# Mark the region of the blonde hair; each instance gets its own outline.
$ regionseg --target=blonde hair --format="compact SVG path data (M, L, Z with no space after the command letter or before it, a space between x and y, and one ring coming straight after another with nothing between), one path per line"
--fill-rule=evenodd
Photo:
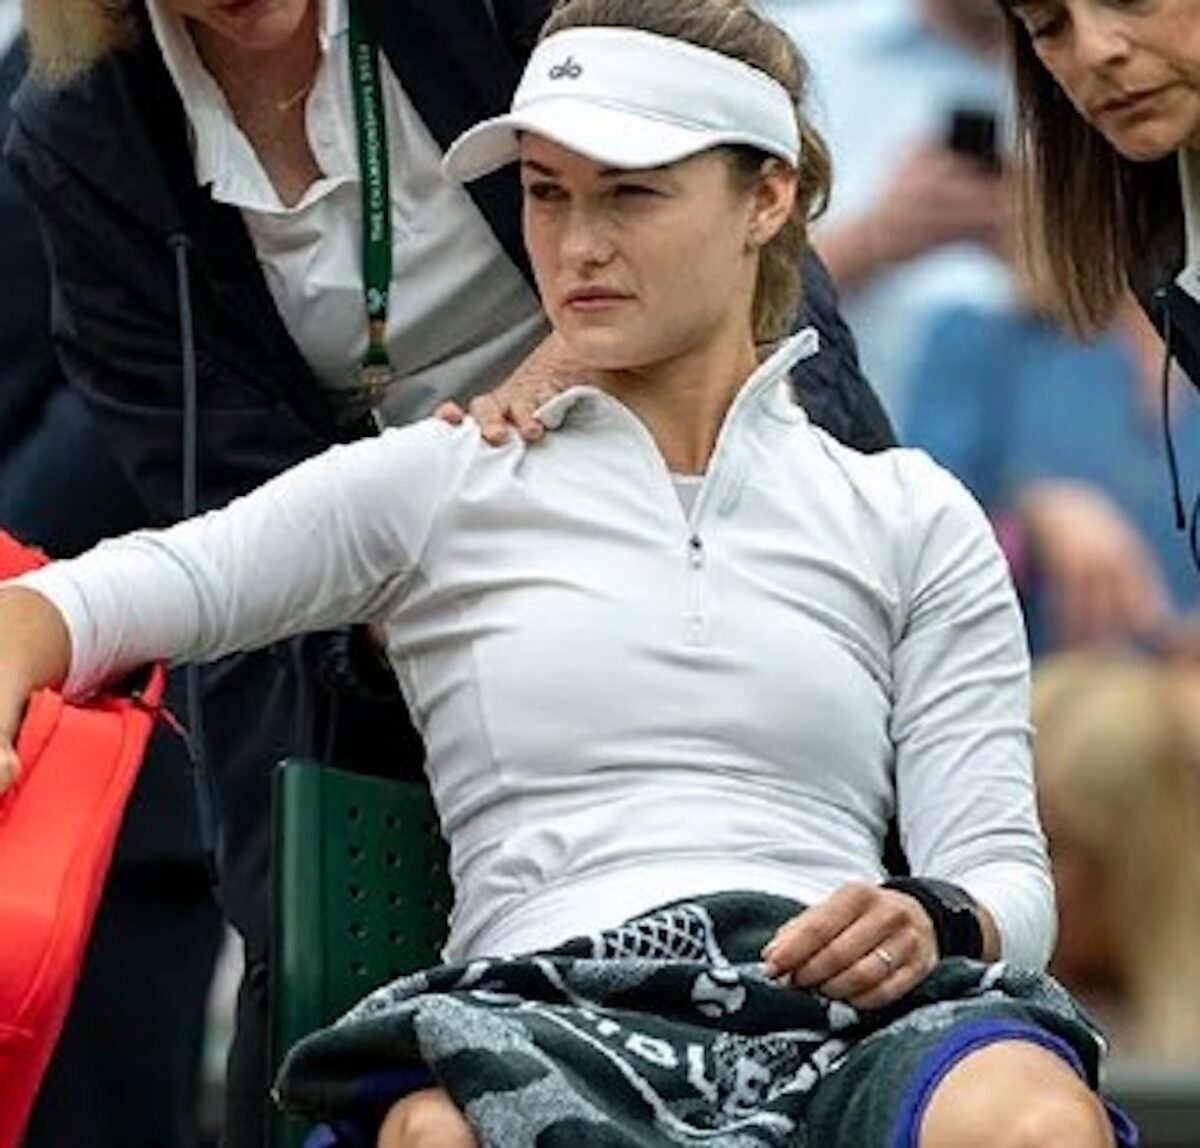
M795 105L802 146L796 202L787 224L761 249L753 309L754 337L761 343L773 341L788 333L801 301L800 261L808 242L808 226L827 206L831 180L830 154L822 138L801 111L810 79L807 66L787 34L742 0L559 0L542 29L542 38L567 28L601 26L631 27L679 39L739 60L769 75L787 90ZM730 148L736 179L749 185L759 177L765 156L747 149Z
M37 79L49 85L63 85L80 76L108 54L130 43L135 33L135 21L127 0L23 0L23 18L27 39L30 70Z
M1034 673L1033 697L1036 775L1039 797L1054 812L1065 833L1102 868L1096 887L1107 891L1111 903L1095 908L1115 923L1112 936L1131 1046L1141 1055L1200 1057L1200 853L1200 772L1191 738L1180 713L1171 673L1165 666L1126 655L1064 654L1042 661Z

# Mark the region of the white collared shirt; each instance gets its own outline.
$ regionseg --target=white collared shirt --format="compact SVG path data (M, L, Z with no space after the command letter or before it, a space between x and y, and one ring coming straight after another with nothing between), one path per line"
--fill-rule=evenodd
M339 389L352 382L367 343L361 259L361 214L356 133L348 65L348 0L319 0L321 60L306 106L306 123L311 149L323 174L292 207L283 205L247 137L241 132L219 86L204 66L182 19L162 0L148 0L151 22L167 67L187 109L197 181L210 188L213 199L240 209L282 319L321 383ZM405 422L424 414L445 397L460 399L497 385L546 331L535 295L503 249L469 195L440 175L441 152L389 67L381 60L388 142L393 235L393 290L386 338L393 365L403 380L390 391L380 410L387 422Z

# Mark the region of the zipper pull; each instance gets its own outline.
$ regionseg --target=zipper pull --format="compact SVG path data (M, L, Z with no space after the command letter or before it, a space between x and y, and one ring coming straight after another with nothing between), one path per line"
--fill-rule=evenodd
M688 541L688 549L689 563L693 569L702 569L704 562L704 551L702 539L697 535L691 535Z

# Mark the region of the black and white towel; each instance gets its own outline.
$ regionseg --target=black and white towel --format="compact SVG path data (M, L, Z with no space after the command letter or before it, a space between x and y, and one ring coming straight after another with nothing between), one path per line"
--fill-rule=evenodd
M368 996L336 1024L303 1040L288 1055L276 1094L285 1108L326 1125L313 1144L373 1144L374 1129L387 1106L406 1091L437 1082L467 1115L484 1148L613 1148L640 1145L698 1145L740 1148L841 1143L852 1091L858 1128L850 1144L890 1144L900 1096L917 1057L960 1021L1034 1025L1069 1047L1080 1070L1094 1086L1103 1040L1064 990L1046 976L997 964L948 960L908 996L885 1010L865 1011L772 982L763 973L758 953L777 928L801 908L794 901L756 894L726 893L666 906L611 930L574 939L547 953L442 966L391 983Z

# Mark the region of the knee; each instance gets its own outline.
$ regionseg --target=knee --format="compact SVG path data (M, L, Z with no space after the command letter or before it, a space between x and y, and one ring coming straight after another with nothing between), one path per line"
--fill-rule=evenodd
M1111 1124L1101 1101L1058 1054L1026 1042L1001 1042L972 1053L956 1065L935 1090L921 1124L920 1148L956 1148L967 1143L976 1148L1112 1148L1114 1140Z
M1008 1127L998 1139L998 1148L1112 1148L1114 1138L1110 1122L1102 1102L1081 1084L1076 1091L1053 1091L1046 1095L1033 1095L1015 1111Z
M381 1126L377 1141L377 1148L478 1148L477 1140L462 1114L442 1089L427 1089L407 1095L390 1109Z

